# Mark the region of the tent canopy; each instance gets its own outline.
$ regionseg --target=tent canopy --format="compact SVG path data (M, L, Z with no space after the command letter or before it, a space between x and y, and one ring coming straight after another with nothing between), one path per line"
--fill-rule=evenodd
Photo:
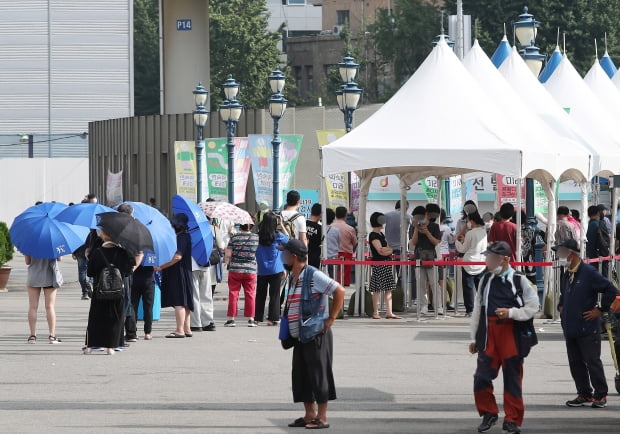
M544 167L548 170L554 166L553 173L560 173L564 179L572 179L579 182L589 179L590 167L590 152L583 147L579 140L571 130L558 128L556 123L538 115L523 98L522 95L527 97L527 102L531 100L532 95L525 93L517 93L488 58L476 40L463 62L465 67L479 83L510 117L529 131L534 131L547 145L551 149L558 153L558 158L552 162L545 162ZM522 69L520 70L522 74L527 74L534 82L538 82L525 63L521 60ZM510 57L517 52L511 50Z
M614 85L598 61L595 61L585 77L584 80L591 90L602 103L604 108L616 119L620 119L620 92Z
M505 174L521 178L529 176L545 180L550 176L559 178L561 172L555 163L560 155L532 130L513 121L488 95L468 72L447 44L442 39L416 72L395 95L372 116L345 136L322 148L322 172L324 176L349 171L360 171L363 178L392 174L414 176L415 180L431 175L443 177L477 171ZM541 166L550 169L541 171Z

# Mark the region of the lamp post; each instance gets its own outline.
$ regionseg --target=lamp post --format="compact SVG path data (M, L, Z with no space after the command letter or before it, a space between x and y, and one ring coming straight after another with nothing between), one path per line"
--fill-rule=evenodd
M523 11L518 20L512 23L514 34L522 48L519 52L534 75L538 77L542 69L543 63L546 57L540 53L539 48L535 46L535 41L540 23L534 19L534 16L528 12L528 8L524 7ZM534 231L534 245L535 255L534 260L538 262L542 261L542 253L545 243L540 233L535 215L535 195L534 180L531 178L526 178L526 225ZM544 287L543 271L541 267L536 267L536 280L539 296L543 293Z
M196 107L193 113L193 117L194 123L197 129L196 148L196 160L197 167L196 171L197 177L197 202L203 202L203 176L204 154L204 149L203 130L208 120L209 113L206 107L208 96L208 92L204 87L200 81L193 92L194 98L194 102Z
M274 122L272 146L273 162L273 200L272 209L277 210L280 205L280 186L279 159L281 140L279 136L279 122L285 112L288 102L284 97L282 93L286 83L286 79L278 67L269 75L269 84L273 93L269 100L269 112Z
M358 108L360 98L363 92L354 81L356 75L359 69L359 64L355 62L353 57L348 52L341 62L338 63L339 71L343 84L336 94L338 105L344 116L345 129L347 133L351 131L354 111Z
M222 86L225 99L219 108L220 119L226 124L227 136L228 166L227 176L228 178L228 199L229 203L234 204L234 146L233 138L235 134L237 125L244 108L237 100L237 96L239 92L240 84L233 79L231 74Z

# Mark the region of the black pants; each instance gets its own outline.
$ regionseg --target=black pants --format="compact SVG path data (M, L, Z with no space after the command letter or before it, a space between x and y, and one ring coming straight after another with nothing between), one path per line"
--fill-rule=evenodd
M602 362L600 357L601 351L601 338L599 332L584 337L572 338L566 338L566 344L570 370L579 395L585 398L593 397L595 399L599 399L608 395L608 387Z
M274 322L280 320L280 290L283 276L283 272L277 274L257 276L256 296L255 307L255 320L260 322L264 321L264 313L267 294L269 294L269 302L267 319Z
M466 272L464 268L462 270L462 284L463 300L466 311L466 313L471 313L473 310L476 291L478 287L482 273L476 275L472 275Z
M333 338L331 328L324 334L322 333L318 335L311 341L305 344L300 342L296 343L293 350L292 371L292 386L294 402L313 403L311 402L323 403L336 399L336 393L334 379L332 370L333 350Z
M134 279L134 280L131 292L131 302L133 310L133 327L132 329L135 336L137 333L137 326L136 322L138 315L138 310L140 299L142 299L143 307L144 329L144 334L151 334L152 330L154 297L155 289L155 284L154 280L145 280L141 281Z

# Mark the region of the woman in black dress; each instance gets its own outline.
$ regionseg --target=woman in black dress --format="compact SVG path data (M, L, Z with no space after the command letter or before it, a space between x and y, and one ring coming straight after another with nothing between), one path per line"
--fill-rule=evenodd
M176 330L166 335L165 338L177 338L192 337L190 325L190 313L193 309L193 286L191 252L192 246L190 236L187 232L188 216L182 213L172 215L171 223L177 235L177 250L171 261L164 264L160 267L155 267L155 271L162 271L162 300L161 307L174 307L176 320Z
M403 319L399 316L392 313L392 291L396 289L392 266L390 265L372 265L372 273L369 286L369 290L372 294L373 304L373 319L380 319L378 311L378 305L381 293L385 291L386 309L386 319ZM373 261L389 261L393 252L388 245L385 236L382 231L385 220L384 214L375 211L370 218L370 222L373 229L368 238Z
M85 354L91 354L93 347L106 348L107 354L112 355L119 342L124 330L124 296L116 300L98 300L95 295L91 300L87 330ZM118 268L124 279L130 275L135 264L135 258L126 251L111 241L107 234L101 229L102 246L90 252L87 270L87 276L95 278L95 288L102 269L107 266L105 259L112 265Z

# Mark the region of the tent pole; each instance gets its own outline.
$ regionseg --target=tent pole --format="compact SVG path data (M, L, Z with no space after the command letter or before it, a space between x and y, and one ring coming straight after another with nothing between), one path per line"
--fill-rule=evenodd
M618 202L617 188L612 177L612 182L610 182L611 187L611 204L612 208L611 221L610 252L610 256L615 256L616 225L617 218ZM612 274L612 269L616 269L616 262L615 258L610 260L610 265L608 268L608 279L611 280Z
M401 221L400 228L400 261L404 261L408 258L407 249L408 220L407 215L408 210L407 203L407 196L408 186L404 185L402 178L400 178L400 217ZM406 313L408 310L409 283L408 272L409 270L407 266L401 266L397 268L400 270L400 279L403 292L403 309Z
M546 192L548 200L547 231L547 247L545 255L545 261L550 262L552 261L552 251L550 247L555 244L555 234L557 215L557 207L559 202L555 194L556 190L557 181L553 180ZM556 282L553 268L545 267L544 270L544 284L545 282L542 301L543 310L547 295L551 291L555 291ZM553 319L555 319L556 307L552 305Z
M517 198L516 221L517 228L516 243L516 260L520 262L522 254L522 232L521 211L523 207L522 187L523 179L518 177L517 182ZM516 269L520 270L521 266Z
M580 247L580 253L582 259L586 257L586 236L587 228L586 223L587 223L586 219L588 218L587 214L588 202L588 183L583 181L580 185L582 191L581 206L581 216Z
M360 171L361 188L360 190L358 220L358 232L357 261L364 261L364 255L365 241L367 234L366 213L367 215L367 196L372 179L369 175L367 171ZM356 289L356 302L355 306L356 310L354 314L361 317L365 312L365 280L364 265L355 265Z

